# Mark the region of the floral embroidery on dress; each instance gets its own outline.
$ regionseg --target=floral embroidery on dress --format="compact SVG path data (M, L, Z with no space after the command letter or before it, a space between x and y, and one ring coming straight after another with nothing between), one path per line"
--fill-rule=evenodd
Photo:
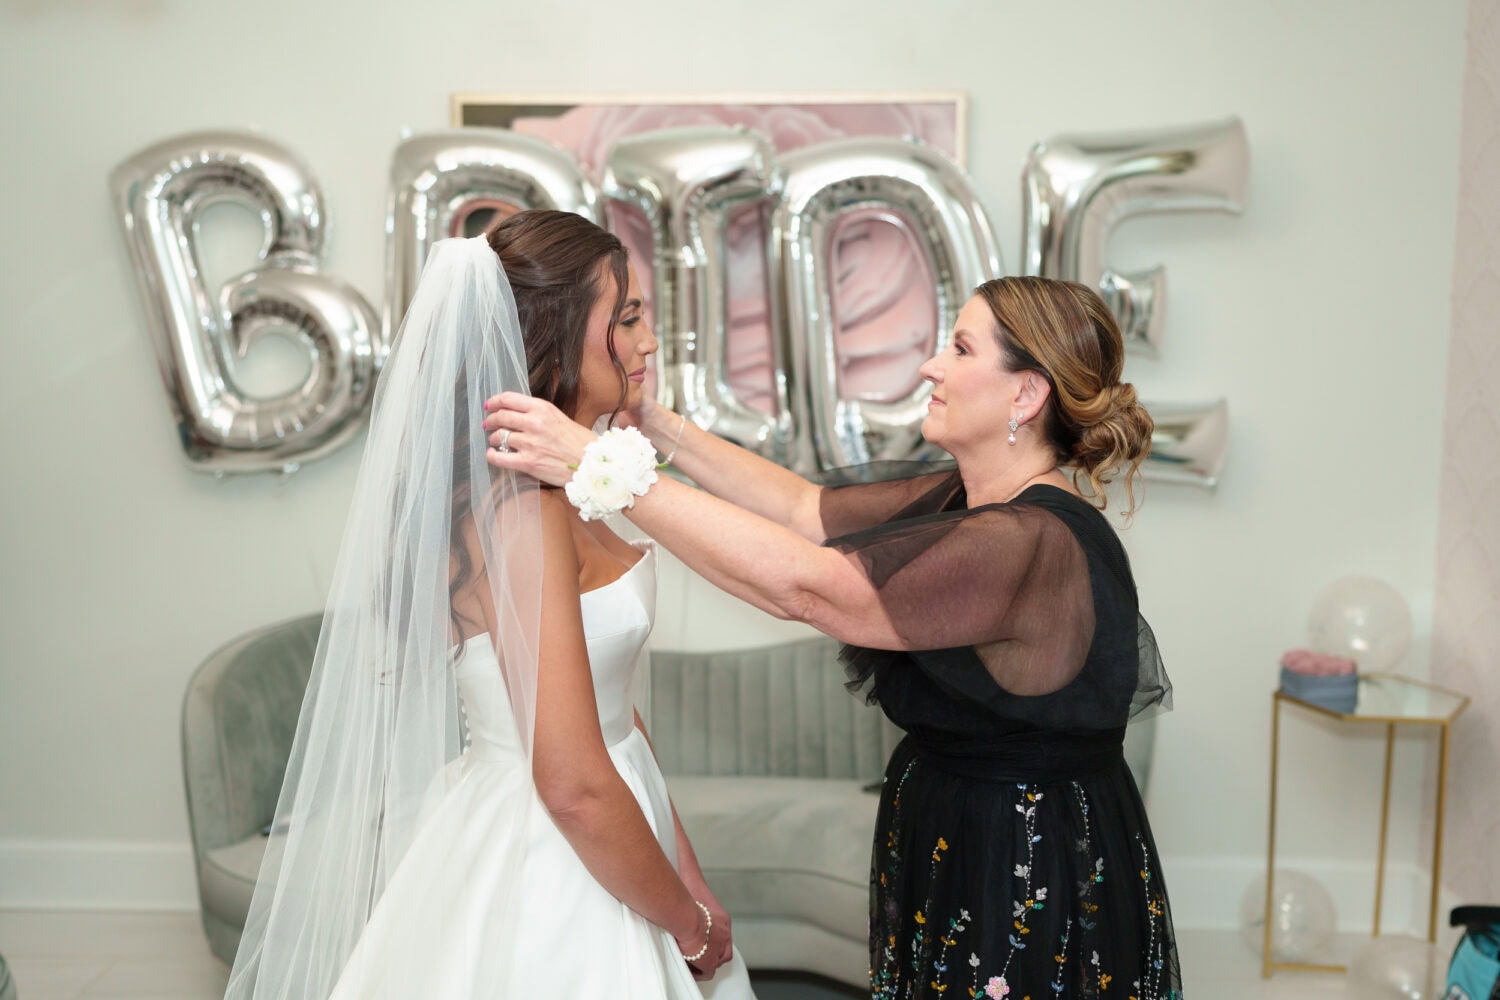
M1124 1000L1181 1000L1181 992L1169 978L1174 972L1166 898L1155 875L1156 858L1144 836L1136 836L1137 874L1142 889L1139 927L1148 934L1142 966L1130 967L1130 987L1122 990L1117 973L1091 943L1102 930L1101 904L1115 905L1122 887L1105 897L1108 867L1095 842L1089 795L1078 781L1047 792L1032 784L1014 784L1016 827L1010 840L1016 851L1006 870L1012 884L1009 908L997 912L986 906L977 925L967 906L945 913L956 880L963 877L966 844L947 831L928 833L927 851L920 896L909 898L906 911L892 890L900 883L903 842L908 856L923 857L903 836L900 793L912 768L909 764L898 782L879 842L883 847L874 877L871 990L873 1000L946 997L955 980L965 984L958 993L969 1000L1027 1000L1120 997ZM1058 865L1039 813L1043 806L1079 817L1081 822L1061 845L1079 863L1071 900L1056 903L1053 887L1039 882ZM1063 907L1055 922L1038 922L1054 903ZM1048 797L1060 792L1066 801L1054 805ZM1054 939L1036 941L1038 929ZM998 927L987 921L1010 918ZM962 885L963 892L984 888Z
M1160 888L1152 884L1152 855L1142 836L1137 833L1136 842L1143 863L1139 873L1146 893L1149 935L1147 954L1148 965L1142 980L1137 980L1135 985L1144 993L1142 1000L1153 997L1162 996L1175 999L1182 995L1175 989L1162 993L1162 981L1165 975L1165 948L1167 940L1165 896Z
M880 891L873 898L885 897L880 913L872 914L871 938L872 942L872 957L879 958L870 972L872 999L893 998L898 997L899 979L896 971L897 959L897 929L900 925L899 903L892 897ZM891 820L885 838L884 863L874 876L882 891L897 885L902 868L898 837L902 791L915 765L913 760L905 768L891 797ZM918 913L919 924L924 918Z

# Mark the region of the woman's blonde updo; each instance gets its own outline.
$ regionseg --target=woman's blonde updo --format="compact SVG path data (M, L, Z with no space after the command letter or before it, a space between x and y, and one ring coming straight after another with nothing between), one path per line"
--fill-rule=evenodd
M1153 421L1138 401L1134 386L1120 381L1124 358L1123 341L1115 318L1096 291L1080 283L1037 277L1010 277L984 282L975 291L988 304L997 323L996 335L1005 368L1012 372L1037 371L1052 387L1047 403L1039 416L1041 434L1053 446L1059 464L1073 467L1074 483L1102 509L1106 506L1105 487L1122 468L1132 511L1135 507L1134 481L1150 447Z

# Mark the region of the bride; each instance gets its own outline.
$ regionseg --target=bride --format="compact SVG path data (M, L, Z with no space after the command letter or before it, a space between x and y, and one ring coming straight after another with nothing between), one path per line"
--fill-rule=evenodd
M569 505L563 493L487 464L483 401L505 390L534 393L589 426L641 401L646 360L657 348L624 247L613 235L574 214L528 210L479 236L436 243L378 386L366 448L270 841L227 992L229 999L561 997L751 998L744 963L731 946L729 918L708 888L672 805L631 696L655 611L655 552L650 543L631 545Z

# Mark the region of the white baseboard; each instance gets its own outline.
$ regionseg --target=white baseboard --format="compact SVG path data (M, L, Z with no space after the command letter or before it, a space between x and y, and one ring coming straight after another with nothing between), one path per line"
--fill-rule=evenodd
M195 910L198 904L191 849L187 843L143 843L96 841L0 840L0 909L143 910ZM1264 859L1243 857L1165 858L1163 864L1176 925L1182 929L1235 930L1241 926L1240 909L1247 887L1264 871ZM1279 866L1311 875L1327 889L1334 902L1339 931L1369 932L1373 914L1374 864L1288 858ZM1382 930L1388 933L1425 933L1429 902L1427 872L1414 863L1390 863L1387 867ZM1439 920L1445 926L1447 911L1459 901L1446 891L1440 900Z
M186 843L0 839L0 909L120 910L196 910L198 901L191 846Z

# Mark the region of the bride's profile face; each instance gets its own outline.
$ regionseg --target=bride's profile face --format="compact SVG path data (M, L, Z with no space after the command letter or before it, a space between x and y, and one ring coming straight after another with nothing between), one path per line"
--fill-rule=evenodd
M644 390L647 360L658 349L658 343L644 315L642 294L635 268L630 266L626 300L611 336L610 321L618 298L614 280L606 269L601 276L601 292L590 310L579 373L579 391L575 419L589 427L601 416L611 413L619 406L629 408L640 404ZM625 400L621 405L622 376L627 390ZM614 349L613 359L610 351L611 341Z

